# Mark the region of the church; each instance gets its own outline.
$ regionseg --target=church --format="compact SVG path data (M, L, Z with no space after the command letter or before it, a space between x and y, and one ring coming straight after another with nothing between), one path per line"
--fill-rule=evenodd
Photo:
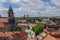
M8 17L0 17L0 32L9 31L23 31L30 26L33 27L37 24L36 23L32 23L26 22L26 18L28 18L29 18L27 14L27 17L25 17L25 14L24 17L20 18L17 18L18 23L17 21L16 23L16 19L15 19L13 10L11 6L9 6L8 13L7 11ZM22 22L23 23L20 22L21 20ZM14 29L18 28L17 29L17 30Z
M13 31L14 29L15 27L16 29L16 26L14 14L13 10L11 6L9 6L8 13L8 17L4 18L0 17L0 31Z

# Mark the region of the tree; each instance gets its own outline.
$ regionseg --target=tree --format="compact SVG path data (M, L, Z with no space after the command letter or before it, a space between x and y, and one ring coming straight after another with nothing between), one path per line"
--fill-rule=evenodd
M34 18L27 18L27 22L33 22L34 20Z
M13 30L16 31L21 31L23 30L19 27L17 27Z
M41 22L42 18L37 18L38 21Z
M37 24L33 29L33 30L37 36L40 32L42 32L44 28L44 26L42 24Z

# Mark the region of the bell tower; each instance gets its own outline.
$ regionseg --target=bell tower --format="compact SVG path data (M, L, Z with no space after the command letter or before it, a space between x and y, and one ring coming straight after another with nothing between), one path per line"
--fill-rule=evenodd
M15 21L14 14L13 10L11 6L9 6L8 14L8 18L9 24L15 24Z
M8 20L10 25L8 30L11 31L15 30L14 29L16 24L15 23L15 19L13 10L11 6L9 6L8 13Z

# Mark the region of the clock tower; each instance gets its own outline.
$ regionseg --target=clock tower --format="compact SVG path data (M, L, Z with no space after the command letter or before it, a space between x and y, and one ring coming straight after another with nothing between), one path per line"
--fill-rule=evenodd
M13 9L12 9L10 5L8 12L8 20L10 24L15 24L15 21Z
M10 25L9 30L12 31L14 30L15 26L15 21L14 14L13 10L11 6L9 6L8 15L8 20Z

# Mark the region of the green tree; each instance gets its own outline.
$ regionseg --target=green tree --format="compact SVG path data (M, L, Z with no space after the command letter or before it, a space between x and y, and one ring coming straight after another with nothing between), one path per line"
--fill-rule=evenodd
M42 32L44 28L44 26L42 24L37 24L33 29L33 30L37 36L40 32Z
M29 22L33 22L34 20L34 18L27 18L28 23Z
M19 27L17 27L13 30L16 31L21 31L23 30Z
M41 22L42 18L37 18L38 21Z

